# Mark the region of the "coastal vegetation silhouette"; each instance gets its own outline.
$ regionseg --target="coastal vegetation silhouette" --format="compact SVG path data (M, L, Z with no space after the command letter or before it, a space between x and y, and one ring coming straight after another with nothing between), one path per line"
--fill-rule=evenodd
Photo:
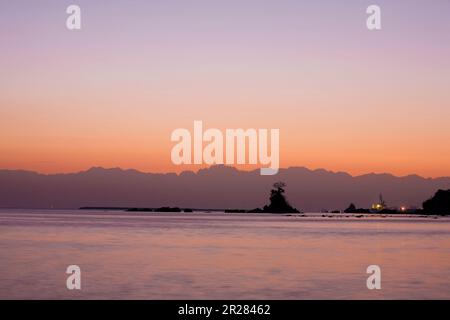
M450 189L448 190L443 190L441 189L437 191L433 197L427 200L423 203L423 211L426 215L427 214L450 215Z
M263 209L258 208L247 211L250 213L301 213L297 209L291 206L287 200L285 194L285 190L286 184L283 182L275 182L271 190L270 199L270 204L263 207Z
M291 206L288 202L285 196L285 190L286 184L283 182L278 182L273 184L273 189L271 190L270 201L269 205L264 206L263 211L271 213L298 213L299 211Z

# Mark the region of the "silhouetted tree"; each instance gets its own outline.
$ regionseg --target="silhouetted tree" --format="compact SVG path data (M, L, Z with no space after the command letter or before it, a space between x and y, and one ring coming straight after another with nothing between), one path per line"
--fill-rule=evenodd
M272 192L277 191L283 193L285 192L284 187L285 189L286 185L284 182L277 182L273 184L273 187L276 189L272 189Z
M278 182L273 184L273 189L271 190L270 201L269 205L264 206L263 211L273 213L298 213L299 211L291 206L286 199L285 194L284 196L286 184L283 182Z

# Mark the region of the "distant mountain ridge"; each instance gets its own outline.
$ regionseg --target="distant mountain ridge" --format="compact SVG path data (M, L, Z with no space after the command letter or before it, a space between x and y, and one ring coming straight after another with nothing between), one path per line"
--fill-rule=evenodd
M250 209L267 204L272 184L277 181L283 181L287 184L286 195L290 203L297 208L306 211L319 211L323 209L345 209L351 201L359 207L367 207L377 200L379 194L382 193L389 206L400 206L404 205L419 207L439 189L450 189L450 177L434 178L425 178L415 175L399 177L388 174L369 174L353 176L343 172L333 172L322 169L312 170L302 167L282 168L276 176L260 176L259 170L249 171L241 171L233 167L221 166L213 166L206 169L201 169L197 172L185 171L179 174L171 173L144 173L133 169L125 170L118 168L107 169L96 167L78 173L56 174L40 174L32 171L16 170L0 170L0 208L78 208L84 206L139 207L151 207L174 206L189 208L235 208Z

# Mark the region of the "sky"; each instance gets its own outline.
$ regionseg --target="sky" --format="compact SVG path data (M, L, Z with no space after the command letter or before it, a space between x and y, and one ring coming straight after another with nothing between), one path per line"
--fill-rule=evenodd
M132 168L148 172L179 172L196 166L174 166L169 155L174 144L170 139L171 132L177 128L192 129L194 120L201 120L206 128L280 128L280 167L302 166L348 172L355 175L372 172L401 175L418 174L427 177L450 176L450 0L421 1L362 1L236 0L92 1L82 0L60 1L0 1L0 168L32 170L45 173L81 171L94 166ZM366 9L371 3L381 6L382 30L370 31L366 28ZM75 3L81 7L82 30L71 31L66 28L66 7Z

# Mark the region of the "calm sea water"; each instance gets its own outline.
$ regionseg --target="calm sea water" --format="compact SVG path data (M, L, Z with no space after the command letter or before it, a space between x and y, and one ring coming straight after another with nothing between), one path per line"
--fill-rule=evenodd
M88 211L0 210L0 298L19 299L25 298L38 299L248 299L392 299L400 298L413 299L425 298L450 299L450 218L443 218L351 216L341 215L326 217L320 215L294 216L254 215L211 213L135 213ZM368 290L366 284L366 267L373 264L381 266L382 290ZM78 291L66 289L66 267L74 264L81 268L82 289Z

